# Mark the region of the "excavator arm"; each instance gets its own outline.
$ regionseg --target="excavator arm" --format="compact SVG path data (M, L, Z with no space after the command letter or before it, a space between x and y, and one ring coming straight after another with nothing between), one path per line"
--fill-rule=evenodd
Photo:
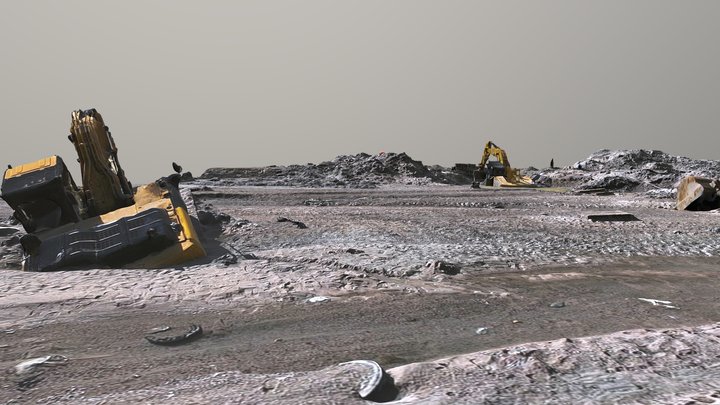
M480 167L485 167L490 156L494 156L505 168L511 168L506 152L501 148L496 145L491 141L488 141L484 149L482 157L480 163L477 165Z
M108 127L106 126L100 113L94 109L84 110L77 110L72 113L71 133L68 138L74 145L79 158L83 188L84 198L89 216L101 215L133 204L133 196L132 187L120 166L117 155L117 149Z

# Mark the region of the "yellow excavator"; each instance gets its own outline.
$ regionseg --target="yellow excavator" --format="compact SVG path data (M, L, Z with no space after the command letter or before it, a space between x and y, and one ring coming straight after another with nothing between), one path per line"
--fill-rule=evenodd
M503 187L536 187L531 178L527 176L523 176L518 173L517 169L512 168L505 150L499 147L491 141L488 141L484 149L481 160L473 174L473 179L472 188L478 188L482 184L486 186ZM490 160L493 156L497 160Z
M158 268L172 266L202 257L206 255L179 189L181 167L173 163L176 173L134 189L121 168L112 136L101 115L94 109L73 111L69 139L75 146L81 168L82 186L78 188L60 156L51 156L38 161L14 167L9 166L2 179L1 196L14 211L13 215L27 232L20 240L24 252L23 269L27 271L46 271L90 267Z

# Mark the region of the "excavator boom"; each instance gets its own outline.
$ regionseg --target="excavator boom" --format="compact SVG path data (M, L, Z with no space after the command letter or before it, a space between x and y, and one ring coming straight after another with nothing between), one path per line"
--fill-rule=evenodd
M99 215L133 204L132 188L120 166L117 155L117 149L108 127L104 123L102 116L94 109L84 110L77 110L72 113L71 133L69 139L74 145L79 157L84 195L89 215Z

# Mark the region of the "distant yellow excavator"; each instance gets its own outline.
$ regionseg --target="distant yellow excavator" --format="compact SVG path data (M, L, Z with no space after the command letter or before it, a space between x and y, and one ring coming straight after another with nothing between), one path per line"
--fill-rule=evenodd
M479 188L480 184L487 186L504 187L537 187L530 177L520 175L517 170L511 167L506 152L491 141L488 141L484 149L481 160L473 174L473 178L472 188ZM494 156L497 160L490 160L490 156Z
M58 156L51 156L38 161L6 169L2 182L1 196L14 211L14 216L22 225L27 233L20 240L24 252L23 269L29 271L48 271L89 266L96 267L157 268L174 265L205 256L205 252L179 190L181 168L173 163L176 173L135 189L126 178L118 160L116 147L108 127L95 109L73 111L70 139L78 153L83 183L81 188L77 187L62 159Z

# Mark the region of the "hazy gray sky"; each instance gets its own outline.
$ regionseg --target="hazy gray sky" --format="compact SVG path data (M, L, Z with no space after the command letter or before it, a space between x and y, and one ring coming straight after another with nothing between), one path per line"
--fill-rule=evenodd
M7 1L0 2L0 129L2 133L0 164L18 164L56 153L66 158L80 182L73 146L66 140L72 109L97 107L111 128L126 175L137 184L169 173L172 159L198 175L209 166L242 166L318 162L343 154L402 150L430 165L478 161L484 142L491 139L508 151L513 166L546 166L552 156L557 164L567 165L600 148L650 148L697 158L720 159L720 1L575 1L332 0L318 1Z

